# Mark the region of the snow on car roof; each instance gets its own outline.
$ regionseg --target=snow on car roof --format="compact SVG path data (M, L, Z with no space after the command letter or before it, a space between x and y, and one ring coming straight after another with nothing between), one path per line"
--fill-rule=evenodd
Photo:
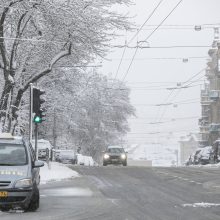
M108 146L108 148L124 148L121 146Z
M9 133L0 133L0 143L7 143L16 144L20 144L24 143L22 141L22 137L17 136L13 136Z

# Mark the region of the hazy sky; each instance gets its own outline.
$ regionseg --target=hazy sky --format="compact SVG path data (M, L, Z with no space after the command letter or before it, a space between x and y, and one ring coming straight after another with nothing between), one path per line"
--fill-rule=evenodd
M137 118L130 120L131 132L128 136L128 140L132 142L162 142L177 139L182 135L199 130L198 123L198 119L201 114L200 101L199 103L201 85L206 77L200 78L206 74L204 72L193 79L192 88L171 91L165 88L176 87L178 82L182 82L186 81L201 70L206 67L208 47L193 47L191 48L150 48L138 50L129 72L125 80L131 88L131 102L135 106ZM180 46L211 46L214 38L213 26L220 26L220 15L219 11L220 5L220 0L183 0L181 3L159 29L149 38L148 43L142 45L153 47ZM169 13L180 0L164 0L158 9L142 30L129 46L136 46L137 41L145 40L156 27L150 25L158 25ZM123 9L117 9L123 12L127 11L139 28L149 16L160 0L136 0L134 5L122 10ZM107 57L111 61L103 61L103 65L102 72L115 76L123 53L123 49L116 49ZM127 72L132 57L135 51L134 49L126 49L124 57L117 76L118 79L122 79ZM136 32L128 33L124 32L122 37L116 39L112 44L124 44L125 40L129 41ZM170 105L165 107L149 106L153 104L172 103L185 102L185 104ZM195 25L202 25L202 31L197 31L193 30ZM184 63L181 58L189 58L188 62ZM151 124L156 122L166 122L161 124ZM148 133L160 132L158 135ZM178 25L176 26L166 26L168 25ZM165 132L174 132L169 134Z

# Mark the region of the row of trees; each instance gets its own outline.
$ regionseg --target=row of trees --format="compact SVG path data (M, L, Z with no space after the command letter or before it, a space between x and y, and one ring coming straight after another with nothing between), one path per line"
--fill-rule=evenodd
M94 0L90 1L86 0L0 0L0 132L11 132L23 133L27 132L26 126L28 109L28 89L31 83L46 86L48 94L56 94L56 96L51 96L48 111L49 115L59 116L63 123L56 122L58 124L63 126L63 137L69 132L73 135L74 143L80 145L80 141L84 141L84 149L92 149L91 145L94 146L93 141L97 143L96 135L105 137L104 129L112 129L105 138L110 140L114 132L123 134L127 129L126 118L134 112L129 105L128 95L128 91L121 83L111 81L104 77L96 73L86 73L83 71L78 71L72 66L85 66L92 62L99 57L104 57L108 50L109 42L114 36L115 31L119 29L129 29L130 24L127 21L127 17L119 14L113 11L111 6L116 6L122 4L129 4L129 0ZM46 129L54 130L53 125L48 123L42 131L43 133ZM125 115L117 114L124 111ZM49 121L55 123L50 117ZM61 66L68 67L70 68L61 68Z
M94 0L92 1L84 0L0 0L0 59L1 81L0 112L0 123L1 131L13 131L17 123L18 113L23 96L30 84L35 82L49 74L56 65L60 63L67 65L80 64L85 65L91 62L98 56L104 56L107 50L109 40L111 39L116 29L127 29L129 25L125 16L119 15L111 10L113 5L118 4L128 3L128 0Z
M95 71L88 72L76 71L73 75L72 70L58 70L53 75L54 77L49 84L44 81L40 82L41 87L46 88L47 100L47 112L46 121L40 128L40 137L49 139L56 148L72 148L77 149L79 146L85 154L90 155L96 158L99 158L101 151L111 144L116 144L120 143L121 139L129 130L127 119L129 116L134 115L134 110L129 101L129 89L119 81L111 80L104 76L95 72Z

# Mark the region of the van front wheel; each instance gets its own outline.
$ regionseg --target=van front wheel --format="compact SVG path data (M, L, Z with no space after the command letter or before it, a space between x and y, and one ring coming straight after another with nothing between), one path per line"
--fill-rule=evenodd
M29 211L32 212L36 211L39 207L39 200L40 200L39 196L40 198L39 193L39 189L36 187L33 194L30 202L28 207L27 207L25 211Z

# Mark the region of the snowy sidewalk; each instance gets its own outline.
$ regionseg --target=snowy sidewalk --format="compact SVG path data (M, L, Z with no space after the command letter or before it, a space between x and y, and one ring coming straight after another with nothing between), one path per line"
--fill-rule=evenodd
M50 162L50 170L48 167L47 163L45 163L44 167L40 168L41 184L45 184L48 182L59 181L72 178L79 177L79 174L76 172L72 170L65 165L60 163L54 162Z

